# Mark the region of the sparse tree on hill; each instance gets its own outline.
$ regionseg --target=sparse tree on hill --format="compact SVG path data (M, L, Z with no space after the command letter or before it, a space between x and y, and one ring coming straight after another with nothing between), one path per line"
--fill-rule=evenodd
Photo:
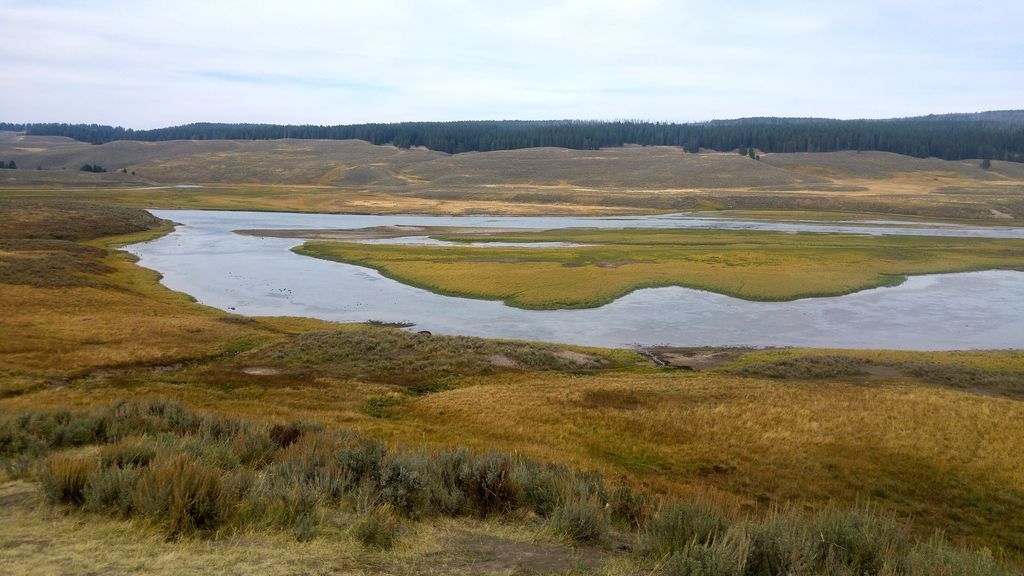
M980 165L981 168L987 170L991 168L991 160L987 158L983 159Z
M11 169L16 169L17 167L15 161L11 160L8 165L8 168Z
M750 147L747 151L748 156L752 159L756 159L756 154L754 149Z
M748 155L747 154L747 148L742 146L738 148L738 151L739 155L744 156Z

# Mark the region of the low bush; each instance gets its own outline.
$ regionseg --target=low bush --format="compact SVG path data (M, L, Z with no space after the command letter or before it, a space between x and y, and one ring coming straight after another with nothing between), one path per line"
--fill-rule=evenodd
M392 548L399 534L401 528L399 522L388 505L374 506L362 514L350 530L351 535L358 541L366 546L382 549L388 549Z
M227 519L235 503L229 491L225 490L219 470L195 461L185 453L176 457L155 461L142 472L134 492L132 506L141 516L153 518L166 524L170 536L179 536L198 531L209 531L217 528Z
M544 517L549 517L559 505L563 503L569 489L571 473L567 467L563 465L542 464L528 460L520 460L517 464L516 474L522 493L523 503L539 516Z
M40 474L40 480L45 494L50 502L55 503L79 505L84 502L86 485L95 467L95 462L91 459L60 455L54 455L49 457Z
M608 494L608 508L613 519L621 520L629 529L637 529L643 526L655 508L656 503L654 497L648 492L638 491L627 485L623 485L612 488Z
M604 502L595 497L584 500L573 499L567 501L556 508L550 516L550 525L553 531L560 536L572 542L581 543L595 543L605 539L609 529L609 514Z
M640 533L638 549L643 554L658 557L662 557L681 552L693 544L706 545L721 537L732 523L723 513L710 503L702 500L678 500L674 499L663 502L659 509L649 518Z
M901 372L932 384L964 390L966 389L1003 394L1013 398L1024 399L1024 372L1014 371L993 371L962 365L904 361L889 364Z
M135 488L139 478L139 471L135 467L123 468L114 466L97 470L90 475L84 490L84 496L83 509L92 512L104 512L123 517L128 517L132 511Z
M885 562L888 555L902 555L909 547L910 542L907 527L866 507L852 510L841 510L831 507L817 514L812 527L814 541L817 547L817 556L829 570L844 570L857 574L879 574Z
M971 390L996 393L1015 398L1024 398L1024 372L1004 370L989 370L956 364L914 361L883 361L839 355L808 355L774 361L749 364L731 370L740 375L784 379L820 379L859 376L867 375L871 369L879 369L916 378L931 384L963 390Z
M908 576L1004 576L1009 573L1001 567L989 550L972 551L951 548L940 535L936 534L931 539L921 543L910 550L904 556L891 559L891 563L897 566L896 572Z
M276 478L269 482L265 476L263 483L248 493L240 507L251 522L290 530L298 541L306 541L315 537L318 532L320 524L320 509L325 503L323 492L313 485L292 479Z
M105 467L136 467L145 466L156 457L156 447L148 440L144 438L130 438L115 444L104 447L100 453L100 462Z
M509 455L488 454L486 455L465 458L459 477L460 488L467 498L469 505L479 517L507 514L519 507L522 497L522 491L515 477L514 470L516 466Z
M406 397L401 394L391 393L389 394L370 396L365 399L362 408L362 412L368 416L381 419L390 419L395 417L398 408L406 402Z
M280 448L286 448L298 441L308 428L299 423L294 422L286 425L276 424L271 427L269 433L269 437L272 442Z
M831 378L851 376L859 376L867 374L866 368L872 364L870 360L839 355L818 355L814 356L803 356L775 361L747 365L734 370L739 374L747 376L753 376L783 379L808 379Z
M701 543L696 540L692 541L681 550L670 555L665 561L662 567L662 573L666 576L747 576L751 574L748 570L748 558L750 547L749 539L741 531L731 530L726 533L715 537L709 542ZM795 576L788 572L777 572L779 576Z
M451 377L496 373L511 370L556 370L561 371L594 370L607 367L610 363L606 358L584 354L566 354L564 349L549 345L518 342L499 342L470 337L417 334L393 328L367 327L368 328L305 333L273 345L241 355L236 362L237 366L256 365L287 369L316 367L317 374L338 378L352 378L398 385L416 394L430 393L445 390Z
M748 523L745 527L749 543L746 572L748 576L772 576L782 574L810 574L813 567L820 563L819 552L810 527L807 522L800 518L796 510L791 510L784 514L777 509L772 509L761 521Z
M425 455L416 453L389 455L383 462L376 476L376 486L377 500L381 505L386 504L393 508L396 512L413 519L421 517L429 511L429 498L426 459Z

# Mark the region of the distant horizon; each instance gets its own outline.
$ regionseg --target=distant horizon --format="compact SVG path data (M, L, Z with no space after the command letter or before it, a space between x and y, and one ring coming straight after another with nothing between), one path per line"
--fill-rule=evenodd
M0 124L29 125L64 124L75 126L101 126L141 132L194 125L253 125L276 126L319 126L324 127L372 124L384 125L395 124L433 124L475 122L483 123L492 122L498 123L507 122L540 123L544 122L559 123L577 122L582 123L615 123L620 122L666 124L695 124L749 120L813 120L846 122L851 121L875 121L900 120L933 117L1003 113L1024 113L1024 107L1013 109L997 109L970 111L935 112L910 116L886 116L849 118L806 116L752 116L724 117L687 121L673 121L636 118L615 118L611 119L589 118L495 118L435 120L413 120L341 123L336 124L318 123L246 122L247 121L227 122L211 120L200 120L147 128L137 128L120 124L93 122L11 121L0 117Z

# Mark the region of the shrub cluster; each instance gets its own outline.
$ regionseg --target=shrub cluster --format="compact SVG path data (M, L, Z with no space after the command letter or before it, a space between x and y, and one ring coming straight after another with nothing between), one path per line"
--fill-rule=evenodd
M789 358L775 361L752 364L740 367L735 371L741 375L786 379L815 379L866 375L866 368L872 365L872 360L839 355L815 355Z
M397 450L352 431L328 430L301 422L265 426L214 415L196 414L171 401L125 402L86 412L30 412L0 415L0 457L9 462L31 456L39 461L38 477L49 502L113 516L144 518L162 527L170 538L249 526L287 529L300 541L316 537L329 510L347 510L357 513L347 532L366 547L391 548L405 523L428 517L507 517L532 513L545 520L552 532L575 544L606 541L612 528L635 535L636 561L665 575L724 574L755 576L818 574L891 575L957 574L993 576L1006 573L987 551L975 552L952 548L939 536L921 543L912 539L906 526L874 510L829 508L810 518L796 510L774 511L759 519L739 519L704 499L661 499L625 486L609 487L601 476L506 453L474 453L464 448L437 451ZM97 444L98 450L63 450Z
M807 355L745 365L734 369L736 373L747 376L765 377L783 379L821 379L867 375L872 368L882 368L919 379L928 383L951 388L987 391L1015 398L1024 398L1024 372L988 370L963 365L915 361L883 361L839 355Z
M490 374L514 369L529 370L587 371L608 367L609 361L602 357L584 354L565 354L565 350L549 345L519 342L499 342L470 337L417 334L395 329L374 327L360 330L340 330L306 333L238 357L238 364L267 366L285 369L316 367L323 374L338 378L355 378L404 386L412 393L426 393L447 389L451 376Z
M637 521L640 499L628 488L609 489L599 475L584 473L510 454L477 454L462 448L432 452L391 450L378 441L350 431L329 431L301 422L263 426L217 416L195 414L175 403L159 400L148 402L125 402L87 412L26 412L0 418L0 456L9 461L27 456L44 458L39 474L49 501L122 517L144 517L163 525L170 536L214 531L228 525L264 525L290 529L300 540L315 537L323 508L336 507L365 511L353 533L376 546L387 546L381 530L393 532L398 518L415 519L437 516L472 516L484 518L531 511L543 517L551 517L556 531L575 541L594 541L602 538L613 515L627 524ZM73 457L59 451L89 445L101 445L100 450Z
M938 536L924 542L912 540L907 526L891 517L865 506L846 511L831 506L808 518L792 510L781 512L775 509L761 519L738 521L729 517L707 502L669 501L664 503L640 532L637 552L658 564L664 575L808 576L821 574L859 576L883 575L901 576L933 575L994 576L1008 574L987 550L971 551L953 548Z

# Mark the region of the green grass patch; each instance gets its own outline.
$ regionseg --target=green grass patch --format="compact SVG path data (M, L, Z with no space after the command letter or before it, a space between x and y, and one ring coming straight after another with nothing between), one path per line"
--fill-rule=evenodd
M568 248L511 248L379 245L320 241L308 242L294 249L299 254L368 267L398 281L445 295L500 300L511 306L538 309L585 308L603 305L641 287L679 286L707 290L755 301L785 301L808 297L842 295L873 287L898 285L909 275L1000 269L1024 270L1024 240L1008 239L957 238L700 230L568 230L557 231L438 236L444 240L484 242L572 242L586 245Z
M382 419L390 419L395 417L397 413L397 409L403 405L407 400L406 396L399 394L387 394L367 397L364 401L362 412L370 417Z

